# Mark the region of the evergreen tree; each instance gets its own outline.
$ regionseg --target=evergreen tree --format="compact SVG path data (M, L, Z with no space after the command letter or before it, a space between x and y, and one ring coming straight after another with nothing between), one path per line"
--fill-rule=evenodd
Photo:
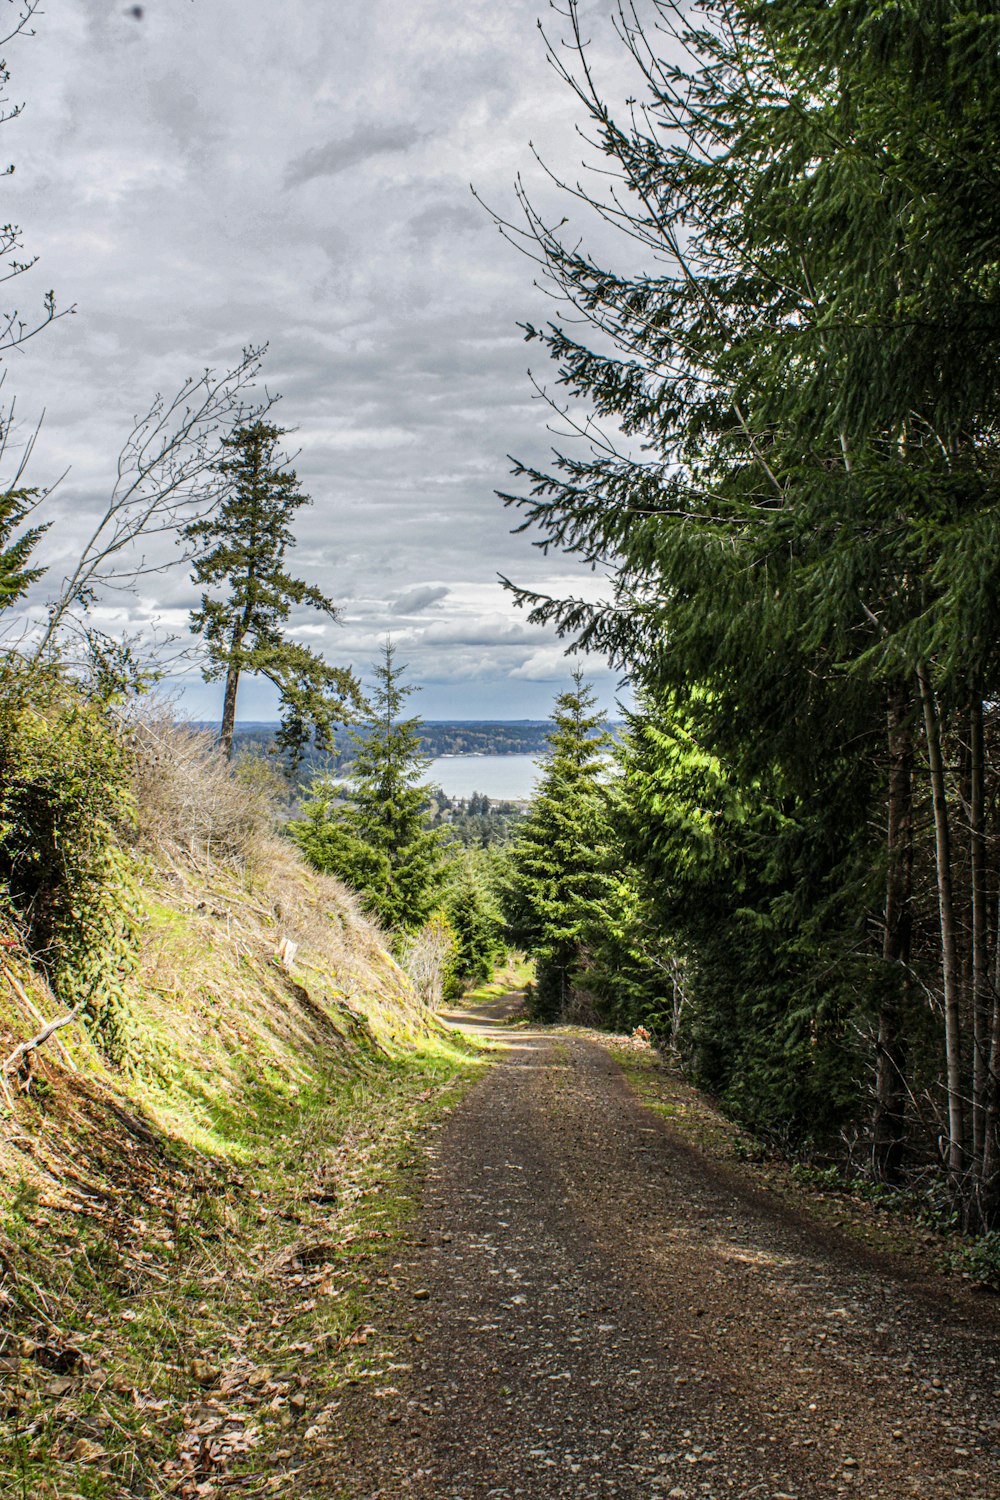
M21 529L33 510L39 493L32 489L13 488L0 495L0 609L11 608L42 575L44 569L30 566L29 559L42 534L48 529L47 525L37 525Z
M535 1009L541 1018L550 1019L563 1014L585 974L587 938L595 922L596 909L608 890L607 847L609 836L607 793L603 780L610 741L601 715L593 711L597 700L579 672L574 673L573 689L557 696L542 774L528 813L520 825L512 848L504 902L511 940L534 955L537 967Z
M702 743L751 807L761 795L777 855L748 886L747 906L760 932L779 923L784 954L813 955L774 999L792 1016L810 967L843 936L869 974L873 1170L885 1178L899 1173L922 1040L913 997L938 992L942 1017L948 1180L971 1220L1000 1216L1000 1020L989 978L1000 941L991 912L988 743L1000 679L1000 508L996 503L1000 298L995 212L1000 108L995 6L946 0L927 6L854 0L710 0L696 12L655 0L650 28L629 16L620 33L639 71L643 104L616 121L597 91L575 0L568 0L569 52L553 47L552 60L587 112L601 159L591 206L602 222L599 259L579 228L587 188L574 183L571 239L522 199L528 245L569 314L527 331L556 362L561 393L586 405L573 424L581 434L620 429L630 441L556 453L550 468L521 467L527 493L507 497L542 544L614 569L617 593L609 605L522 595L536 622L552 622L581 645L603 648L656 696L679 694L684 712L706 688L726 711L698 717ZM868 862L883 878L880 896L857 871L865 824L884 828L884 848ZM783 1022L769 1029L767 1069L777 1090L785 1063ZM920 907L920 864L936 886L937 913ZM845 823L829 821L843 783L851 790ZM618 259L604 225L625 229ZM745 945L748 980L762 948ZM928 848L917 847L921 826L934 830Z
M396 664L394 646L386 641L383 661L375 667L376 684L351 735L357 750L347 769L348 785L344 796L327 784L314 784L314 796L305 808L303 819L290 825L291 834L314 866L343 880L360 892L368 909L387 929L409 933L421 927L434 909L444 874L440 834L429 826L428 789L420 780L429 760L421 752L419 717L401 717L404 701L415 690L401 681L405 668Z
M331 666L312 650L288 638L284 630L293 606L309 605L335 620L338 609L318 588L292 576L285 569L285 554L294 543L292 523L296 511L312 502L300 489L297 476L276 449L285 430L261 420L236 428L223 442L225 456L216 467L227 488L216 510L185 528L185 538L205 548L195 562L193 580L223 594L205 592L192 618L192 631L204 637L208 658L205 680L226 678L220 742L227 756L232 755L238 688L243 672L266 676L279 690L283 726L277 740L297 758L314 733L321 748L330 744L333 727L360 698L357 684L350 670Z
M448 881L443 900L443 909L455 935L455 953L452 968L452 984L446 994L460 994L465 987L486 980L504 949L504 923L497 894L497 856L487 848L458 848L453 851L448 870Z
M651 1026L659 1035L670 1034L692 1074L744 1122L770 1140L814 1149L865 1128L871 1055L862 1044L872 1033L878 997L878 952L867 932L883 875L878 832L869 821L878 769L861 767L818 737L811 743L817 769L811 784L795 780L781 764L760 765L751 779L731 753L721 756L710 747L723 746L730 705L721 694L643 696L628 718L616 791L616 823L625 886L596 945L596 962L612 976L606 988L617 1002L616 1021Z

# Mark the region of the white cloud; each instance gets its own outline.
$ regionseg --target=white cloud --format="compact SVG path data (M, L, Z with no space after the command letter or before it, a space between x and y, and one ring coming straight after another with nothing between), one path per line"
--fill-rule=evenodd
M5 183L5 217L19 221L42 264L18 285L24 309L50 286L79 311L27 347L10 372L24 419L48 411L31 478L41 483L72 465L50 513L57 521L44 543L57 576L106 496L130 417L193 371L234 361L247 341L268 340L267 383L283 394L278 419L294 428L297 473L316 504L300 516L295 567L346 606L342 626L296 617L296 630L364 670L388 629L404 632L413 672L461 709L474 699L457 684L477 682L498 715L516 717L539 702L529 684L565 679L570 668L550 633L528 626L495 580L500 571L534 588L597 587L509 533L515 519L493 496L508 485L509 452L538 460L551 441L524 371L530 360L516 324L552 311L532 285L532 266L507 246L469 192L470 181L497 207L511 212L517 172L544 198L550 190L530 159L529 139L576 175L578 107L547 66L535 27L541 0L415 0L323 7L304 0L220 0L181 7L148 0L141 23L102 0L63 0L39 21L37 38L10 48L13 95L28 102L24 118L3 129L3 153L18 169ZM143 600L125 609L130 628L156 615L180 624L198 594L180 569L146 582ZM589 8L594 66L615 81L622 74L604 6Z
M544 682L560 682L577 663L570 663L564 647L554 646L545 646L535 651L524 661L512 670L511 676L516 679Z

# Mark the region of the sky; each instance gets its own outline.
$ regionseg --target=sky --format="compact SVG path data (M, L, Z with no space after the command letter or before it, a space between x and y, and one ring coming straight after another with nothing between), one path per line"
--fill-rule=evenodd
M149 0L141 6L110 0L50 0L30 36L7 46L8 101L25 109L2 127L0 157L15 164L0 219L18 223L37 266L4 289L27 315L49 287L73 311L11 357L4 388L25 434L45 412L28 479L45 486L65 472L45 511L53 524L42 545L50 573L30 601L36 616L107 498L131 417L205 367L231 367L245 344L268 343L264 371L312 508L299 514L293 569L339 602L339 623L297 613L294 635L364 677L388 633L421 693L414 706L425 718L544 718L573 668L554 632L530 626L498 579L500 573L535 591L598 595L607 581L532 547L494 493L511 485L509 455L541 461L554 441L527 371L548 380L544 358L524 341L518 322L552 315L529 260L506 242L469 187L500 213L513 215L518 174L536 199L555 208L553 193L531 150L573 178L583 155L580 107L547 63L538 18L557 39L564 24L538 0L332 0ZM171 632L184 645L198 593L184 566L146 577L140 593L101 600L98 617L108 631ZM610 28L610 0L582 4L593 41L592 62L612 92L625 89L625 60ZM182 712L199 719L217 713L222 693L180 659L167 683ZM273 718L276 703L269 689L249 680L240 688L240 718ZM582 662L606 709L613 707L619 676L593 657ZM17 0L0 0L11 19Z

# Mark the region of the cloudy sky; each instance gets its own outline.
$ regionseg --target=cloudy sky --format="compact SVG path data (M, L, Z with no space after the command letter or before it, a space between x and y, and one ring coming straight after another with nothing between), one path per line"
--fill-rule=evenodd
M9 44L9 99L26 109L3 127L1 155L16 164L0 219L17 221L39 266L13 285L25 314L48 287L77 310L13 356L5 390L25 425L46 411L30 477L42 485L69 469L53 500L46 558L56 578L105 497L131 416L205 366L228 367L248 342L267 342L266 381L282 396L277 419L295 429L296 469L315 506L300 516L296 567L344 606L340 625L297 621L302 639L363 673L389 631L423 690L417 706L426 717L544 717L570 669L555 637L530 627L496 580L499 571L534 589L595 589L602 583L510 534L512 519L493 494L508 483L508 453L538 459L552 440L526 372L538 352L524 343L516 323L547 313L529 262L508 245L469 191L512 213L518 172L538 195L547 191L528 144L573 176L581 156L578 106L547 63L536 20L559 33L542 0L281 0L148 0L142 7L111 0L49 0L34 37ZM182 568L149 580L142 598L117 601L104 618L117 629L159 623L183 634L196 591ZM607 0L586 5L597 67L621 84L624 65L609 29ZM215 713L219 694L190 670L180 684L184 707L195 717ZM250 682L241 691L240 717L271 717L274 702ZM592 660L586 666L609 706L617 679Z

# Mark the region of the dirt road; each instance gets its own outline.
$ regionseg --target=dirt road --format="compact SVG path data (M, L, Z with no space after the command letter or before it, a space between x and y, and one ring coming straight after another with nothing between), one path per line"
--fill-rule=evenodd
M352 1404L346 1471L330 1480L353 1500L514 1500L588 1500L592 1497L822 1497L840 1495L995 1500L1000 1496L1000 1324L994 1303L950 1282L909 1279L830 1230L821 1230L676 1139L667 1124L636 1102L615 1063L599 1044L549 1033L506 1032L510 1048L438 1135L410 1259L392 1271L400 1288L386 1314L395 1349L376 1380L362 1381Z

